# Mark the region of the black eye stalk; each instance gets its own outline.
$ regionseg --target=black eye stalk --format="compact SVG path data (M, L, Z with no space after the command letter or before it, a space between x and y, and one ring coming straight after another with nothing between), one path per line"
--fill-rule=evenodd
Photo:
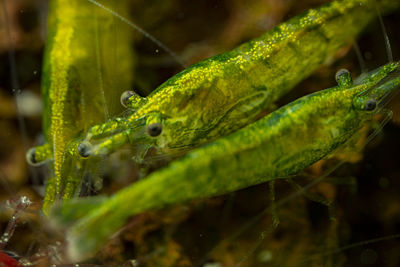
M90 143L86 142L83 142L78 145L77 150L80 156L84 158L86 158L90 156L91 154L91 147L92 147Z
M152 137L155 137L160 135L162 132L162 124L160 123L151 123L153 124L149 124L146 128L146 132Z
M344 87L349 87L353 84L352 77L350 73L347 69L341 69L339 70L338 70L335 76L335 79L339 86Z
M36 156L35 158L36 149L34 148L30 148L32 149L29 149L26 155L26 159L28 163L32 166L36 166L37 165Z
M136 110L148 102L146 98L141 96L134 91L126 91L122 93L120 97L120 101L123 107L134 110Z
M376 106L377 108L377 104L376 100L372 99L368 99L370 100L367 100L364 106L364 110L368 111L372 111L375 110Z
M126 108L128 104L129 99L136 94L134 91L126 91L122 93L120 99L120 103L121 101L122 106Z

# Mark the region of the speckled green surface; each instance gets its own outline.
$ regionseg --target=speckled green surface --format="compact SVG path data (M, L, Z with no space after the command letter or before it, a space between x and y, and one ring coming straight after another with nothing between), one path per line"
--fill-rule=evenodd
M53 154L54 164L53 181L49 182L44 203L44 211L55 198L62 193L70 198L74 190L66 188L68 183L79 184L81 177L77 170L82 167L77 162L71 163L71 159L66 159L65 151L68 143L82 131L87 130L91 125L102 122L119 112L120 108L114 104L123 90L128 89L132 81L133 61L132 50L129 45L132 39L132 32L128 27L122 26L115 30L115 19L112 15L97 8L87 1L79 1L51 0L48 22L48 33L44 61L42 84L42 96L44 101L43 132ZM128 1L108 1L111 7L124 14ZM115 79L117 72L120 77ZM40 152L37 159L41 159Z
M86 144L94 140L94 146L90 146L91 154L108 154L127 143L141 144L144 150L151 146L157 147L160 152L178 154L231 133L254 121L264 111L274 109L274 102L311 73L343 45L350 42L377 13L370 0L336 1L317 9L313 9L278 26L264 35L240 46L233 50L195 64L168 80L145 99L136 97L137 101L131 102L130 106L135 108L128 117L118 118L90 128L85 138ZM55 188L48 187L45 200L45 211L58 195L68 199L74 195L83 175L84 167L91 166L95 168L97 159L81 160L77 154L77 147L80 141L74 138L91 126L108 118L115 98L119 90L127 89L132 77L120 73L128 73L131 66L129 47L130 34L119 31L118 36L124 36L118 43L120 47L102 55L100 47L109 47L115 44L113 32L102 28L100 32L111 32L102 37L97 31L84 30L99 27L112 27L113 16L103 10L96 15L108 19L109 23L90 20L94 25L78 26L85 23L85 11L92 15L94 7L88 3L69 2L61 8L57 8L60 3L53 1L49 21L50 26L43 78L43 92L45 107L44 126L46 138L51 145L54 156L54 183ZM161 123L163 128L161 135L154 138L146 134L144 126L156 122ZM120 68L119 79L114 79L115 71L106 67L111 60L115 64L115 53ZM380 8L384 11L394 8L399 2L382 1ZM91 39L100 40L91 47L86 45ZM122 9L123 3L118 3L122 6L109 7ZM82 32L77 39L77 28ZM79 16L75 12L79 5Z
M379 104L387 94L398 88L400 84L399 75L390 75L399 72L400 62L386 64L359 85L347 84L307 95L281 108L262 119L230 135L193 151L180 160L173 162L169 166L122 190L108 200L101 199L99 206L93 210L94 202L90 199L66 203L54 211L53 216L59 222L72 222L80 216L75 214L74 209L84 208L86 201L92 210L80 219L69 229L67 237L70 257L75 260L83 259L90 255L114 233L122 226L128 217L144 211L195 198L215 196L271 180L288 177L295 174L329 154L347 141L374 115L381 110L366 111L364 107L366 102L372 99Z
M161 152L176 153L181 150L185 151L231 133L254 121L262 111L274 109L274 102L289 91L299 82L308 76L319 66L332 56L339 48L355 39L358 33L376 16L375 1L359 0L355 1L335 1L318 9L313 9L282 24L265 34L229 52L216 56L193 65L166 81L144 100L135 96L136 101L130 104L135 108L128 117L114 119L104 124L94 126L89 130L87 139L95 139L92 154L103 154L112 152L122 145L128 143L150 144L158 148ZM163 126L162 134L156 138L145 136L143 118L149 124L155 117ZM379 8L384 12L399 6L399 1L379 1Z
M400 193L400 164L400 99L398 94L385 105L393 111L392 119L385 123L389 117L377 116L351 138L355 141L340 147L332 155L317 162L290 179L298 185L294 189L287 179L275 180L275 194L269 190L270 183L265 183L222 195L177 203L161 209L147 211L131 217L94 257L78 265L119 266L135 264L142 266L166 266L181 267L211 265L252 267L275 266L399 266L400 258L397 248L400 244L398 236ZM196 1L132 0L130 4L133 8L132 20L191 63L231 49L240 43L260 35L268 29L292 16L331 0L278 1L274 0L241 0L219 1L217 9L214 0ZM27 123L27 132L18 130L16 111L7 104L14 103L9 75L9 61L5 57L1 64L0 114L1 118L0 147L1 182L0 191L1 203L22 195L29 197L35 204L22 218L5 250L35 261L37 254L61 242L59 257L45 256L40 266L63 265L75 265L64 257L65 240L59 227L54 233L49 226L47 216L43 216L39 210L43 198L41 185L49 172L49 165L28 169L38 171L37 183L26 168L24 153L28 148L23 146L21 136L27 134L29 144L35 145L42 131L40 114L21 113ZM47 12L41 4L47 0L23 0L19 1L4 1L9 11L8 23L12 28L10 46L4 46L8 39L6 32L0 30L1 44L5 53L15 45L19 78L22 89L40 96L40 66L42 61L45 24L39 23L29 10L34 6L34 14ZM155 46L142 36L135 34L134 50L137 56L133 88L143 96L181 69L164 52L154 53ZM138 168L127 156L134 154L126 146L102 161L100 174L103 178L103 187L92 187L101 180L86 178L81 193L90 193L92 188L100 194L109 196L138 179ZM347 67L354 76L363 71L352 47L346 46L340 52L340 58L320 68L286 95L277 101L277 105L286 104L304 95L335 85L334 77L337 70ZM356 40L365 59L365 67L370 70L387 63L382 31L378 19L374 20ZM398 10L382 17L392 46L394 58L399 59L399 40L397 33L400 18ZM5 229L13 213L5 211L0 216L1 229ZM270 230L274 222L277 217L280 222L277 228ZM34 29L25 33L27 20ZM271 211L276 206L276 217L271 218ZM78 211L84 214L94 207L84 206L89 209ZM315 203L309 194L320 197ZM153 150L146 158L152 162ZM160 163L155 163L151 171L159 167ZM10 111L15 114L8 118Z

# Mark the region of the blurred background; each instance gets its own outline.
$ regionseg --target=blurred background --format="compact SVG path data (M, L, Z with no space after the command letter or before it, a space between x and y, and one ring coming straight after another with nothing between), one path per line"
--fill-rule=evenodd
M400 266L400 260L400 145L400 97L394 97L388 107L393 110L393 118L360 153L344 149L340 157L319 162L294 179L296 186L283 180L276 183L277 214L281 222L277 228L272 227L273 218L270 213L270 193L267 183L223 196L176 205L156 212L148 212L134 217L118 236L114 237L96 258L88 262L89 266L205 266L209 267L228 266ZM7 199L27 195L35 204L25 213L6 249L32 261L36 252L52 255L40 257L35 266L45 266L50 263L65 263L62 258L63 237L52 232L39 212L45 180L48 176L46 167L29 169L25 161L26 149L43 141L41 118L42 104L40 86L43 53L46 37L47 2L36 0L1 0L0 20L0 199L1 203L0 232L4 231L12 213L4 204ZM178 55L188 65L229 50L242 43L260 35L288 18L329 1L317 0L296 1L290 0L216 0L190 1L132 0L129 11L131 20L153 35ZM147 95L164 81L182 69L176 61L140 33L135 32L132 46L135 56L134 88L142 95ZM349 46L340 51L330 64L324 66L280 100L279 105L286 104L303 95L335 85L334 75L339 68L348 68L355 78L362 71L354 49ZM367 69L371 70L387 62L383 33L380 24L375 20L357 40ZM392 46L395 61L399 59L400 36L396 30L400 17L398 11L383 18ZM102 192L111 193L131 182L106 175ZM308 197L298 193L298 189L320 177L325 179L309 189ZM137 170L132 166L131 177L137 177ZM346 159L338 169L334 166ZM370 128L365 130L365 134L372 133Z

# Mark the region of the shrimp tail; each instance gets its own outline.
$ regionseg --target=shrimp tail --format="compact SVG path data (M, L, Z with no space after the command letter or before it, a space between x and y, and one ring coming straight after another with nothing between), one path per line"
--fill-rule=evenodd
M86 215L92 210L97 208L101 206L101 204L107 201L109 197L103 196L93 196L95 197L80 198L76 198L65 201L63 201L61 206L61 201L55 203L52 207L50 211L51 224L56 228L64 228L70 225Z

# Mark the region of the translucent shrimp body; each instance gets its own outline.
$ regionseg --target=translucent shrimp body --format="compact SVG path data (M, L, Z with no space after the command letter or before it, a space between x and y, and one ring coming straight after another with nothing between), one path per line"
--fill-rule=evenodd
M124 25L115 30L115 19L112 15L97 8L87 1L67 0L53 0L49 2L48 33L44 58L42 82L42 95L44 104L43 119L43 130L47 144L30 150L27 154L27 160L32 165L38 165L52 158L54 167L49 179L44 206L44 211L61 194L71 198L74 190L63 190L70 184L75 184L71 188L78 186L83 175L83 166L94 165L94 161L82 163L76 159L64 158L65 151L69 142L91 126L100 123L121 112L121 107L116 104L121 93L128 89L133 79L133 55L130 45L133 35L132 31ZM111 1L106 2L119 12L127 12L129 1ZM117 73L123 77L115 79Z
M274 109L273 103L311 73L345 44L350 42L377 14L375 0L338 0L316 9L310 10L278 26L262 36L242 45L231 51L197 63L171 78L161 85L145 99L134 94L123 97L125 103L130 109L130 116L114 119L103 124L92 127L88 132L84 142L79 145L78 150L81 156L86 157L111 153L124 144L141 144L146 148L153 146L163 153L173 153L187 150L233 132L254 121L262 111ZM391 10L399 5L400 1L383 1L377 2L380 9L385 12Z
M89 35L85 31L92 33L89 23L77 24L82 11L91 14L90 7L80 8L81 3L89 4L85 1L80 2L57 0L52 3L49 23L50 31L44 66L43 91L45 107L44 130L48 144L29 151L27 158L34 166L50 158L54 158L54 172L47 185L43 211L46 211L56 198L70 198L76 194L85 173L95 173L99 158L89 156L109 154L125 144L138 144L138 159L143 158L148 148L155 147L162 153L181 153L235 131L256 120L262 111L275 109L273 103L311 73L344 45L352 40L377 15L375 0L338 0L317 9L312 9L278 26L264 35L240 46L231 51L200 62L184 70L164 83L145 99L135 94L121 97L129 110L126 117L116 118L92 127L95 123L99 123L109 116L104 112L112 101L114 88L125 88L129 81L127 72L132 66L129 55L128 41L118 41L122 46L117 55L119 65L122 69L118 85L108 86L107 81L115 81L109 73L114 73L109 64L112 53L105 53L106 57L102 62L95 52L99 49L87 47ZM377 3L380 10L387 12L399 6L400 1L381 0ZM104 41L107 45L115 39L107 35ZM93 81L104 81L104 85L93 85ZM98 69L88 67L94 62L98 63ZM129 39L130 34L124 31L120 34ZM119 8L127 3L118 1ZM106 72L96 75L101 69ZM117 2L109 1L111 6Z
M51 215L58 223L73 223L67 233L69 255L74 260L84 259L94 252L114 233L121 227L129 217L144 211L196 198L208 197L223 194L261 183L293 175L333 152L336 148L345 143L370 119L381 110L379 106L388 95L400 86L400 62L384 65L358 84L354 86L349 72L341 72L337 78L338 86L305 96L281 108L258 121L234 133L200 148L194 150L181 159L122 190L110 198L99 197L73 200L61 204Z

